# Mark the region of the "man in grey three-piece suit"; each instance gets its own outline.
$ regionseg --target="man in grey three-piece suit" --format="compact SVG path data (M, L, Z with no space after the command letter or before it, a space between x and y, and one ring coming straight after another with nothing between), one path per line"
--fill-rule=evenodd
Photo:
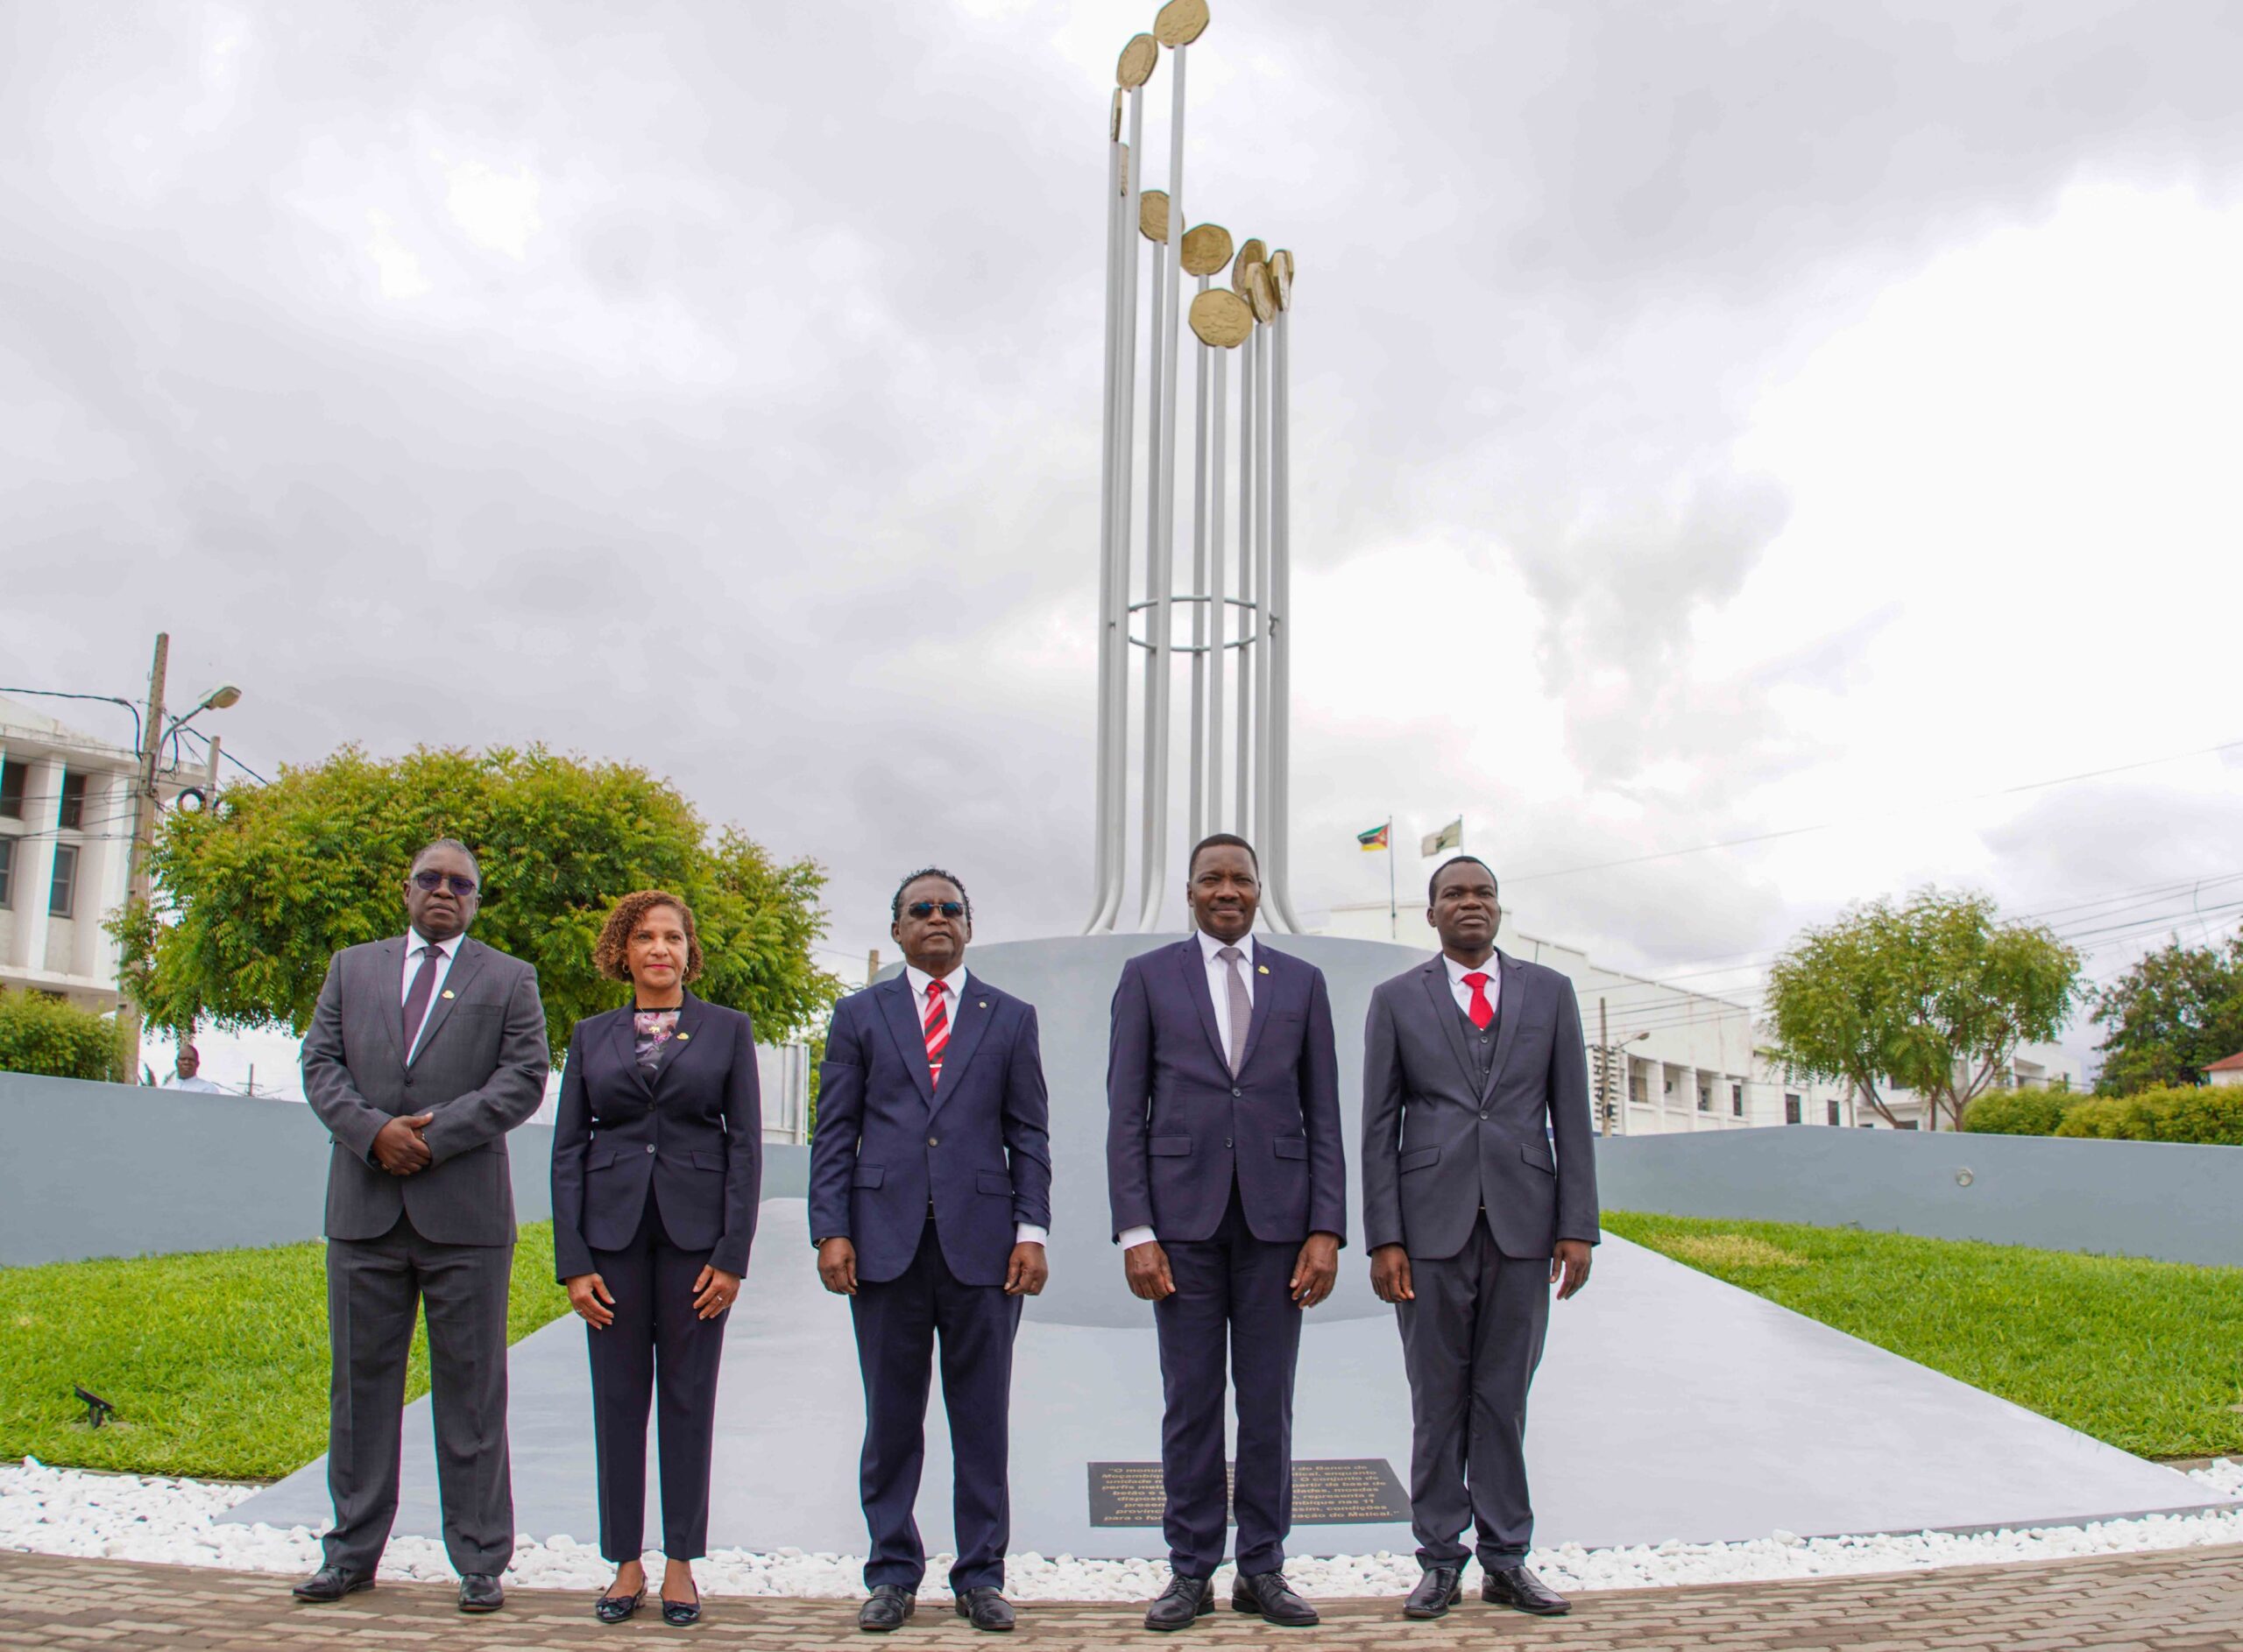
M332 1135L325 1218L331 1359L329 1479L336 1514L321 1570L294 1590L300 1599L328 1602L371 1585L396 1512L406 1364L421 1304L425 1303L438 1472L447 1553L461 1576L460 1610L490 1612L504 1603L499 1578L513 1555L513 1528L506 1415L507 1295L515 1231L506 1134L536 1112L549 1065L544 1017L533 966L466 937L480 899L478 865L463 844L439 839L416 855L403 889L410 927L405 937L349 947L334 957L301 1048L305 1096Z
M1542 1616L1564 1613L1569 1605L1526 1568L1532 1522L1523 1451L1526 1395L1543 1348L1552 1284L1562 1301L1586 1283L1600 1227L1581 1016L1571 982L1559 972L1498 953L1493 944L1500 918L1496 878L1479 860L1461 855L1436 869L1430 884L1427 921L1440 935L1441 954L1374 990L1366 1028L1362 1163L1364 1223L1376 1294L1397 1306L1412 1399L1412 1519L1424 1577L1404 1606L1410 1618L1440 1618L1461 1598L1467 1525L1475 1527L1485 1599Z

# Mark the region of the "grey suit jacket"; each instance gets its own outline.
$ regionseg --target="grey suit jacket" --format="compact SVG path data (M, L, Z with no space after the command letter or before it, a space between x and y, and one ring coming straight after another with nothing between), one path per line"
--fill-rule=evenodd
M406 1063L402 1006L405 942L400 938L346 948L333 957L301 1052L305 1096L332 1136L324 1231L331 1239L371 1239L386 1233L404 1211L422 1237L442 1244L499 1245L512 1242L515 1228L506 1133L534 1114L542 1098L549 1061L544 1019L534 967L469 937L457 949L440 996L432 1001L414 1061ZM411 1176L392 1176L371 1158L372 1140L390 1118L425 1112L435 1115L424 1133L434 1163Z
M1483 1207L1499 1251L1518 1259L1550 1257L1559 1239L1598 1242L1599 1217L1584 1041L1573 983L1554 971L1497 953L1501 1007L1489 1083L1482 1092L1468 1054L1464 1027L1440 956L1381 985L1372 995L1366 1027L1362 1163L1364 1225L1369 1246L1401 1243L1413 1258L1447 1259L1462 1250Z

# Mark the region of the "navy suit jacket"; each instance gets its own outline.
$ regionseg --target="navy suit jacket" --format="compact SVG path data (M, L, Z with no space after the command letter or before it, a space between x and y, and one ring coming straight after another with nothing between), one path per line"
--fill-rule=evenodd
M559 1098L551 1169L556 1274L562 1280L596 1270L591 1252L627 1247L638 1230L651 1190L669 1241L681 1250L710 1250L710 1267L744 1274L759 1212L762 1152L759 1078L751 1020L744 1013L706 1002L688 992L674 1036L661 1047L651 1078L636 1063L632 1006L586 1018L573 1028Z
M813 1241L846 1237L856 1249L859 1278L877 1283L901 1276L916 1253L932 1205L944 1260L959 1281L986 1287L1003 1284L1018 1224L1051 1225L1048 1106L1035 1009L972 973L970 965L937 1087L930 1075L921 1023L907 978L900 974L845 998L835 1007L823 1059L810 1167L809 1214Z
M1319 969L1256 942L1251 1020L1241 1072L1234 1078L1221 1045L1203 953L1197 935L1129 960L1113 1000L1109 1056L1107 1165L1114 1232L1150 1225L1162 1241L1198 1241L1213 1238L1224 1216L1235 1179L1249 1226L1264 1242L1297 1242L1319 1231L1345 1239L1345 1169L1333 1021L1326 983Z

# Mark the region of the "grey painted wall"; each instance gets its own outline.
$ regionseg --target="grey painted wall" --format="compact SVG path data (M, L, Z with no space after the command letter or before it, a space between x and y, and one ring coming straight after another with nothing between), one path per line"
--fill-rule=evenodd
M1802 1223L2223 1266L2243 1266L2243 1147L1780 1126L1717 1133L1617 1138L1598 1144L1600 1191L1606 1209Z
M175 1091L0 1072L0 1266L230 1248L308 1239L320 1236L329 1143L326 1132L307 1105L293 1101ZM549 1216L550 1127L532 1123L513 1132L508 1141L518 1218L527 1223ZM806 1186L807 1148L767 1145L765 1197L802 1197Z

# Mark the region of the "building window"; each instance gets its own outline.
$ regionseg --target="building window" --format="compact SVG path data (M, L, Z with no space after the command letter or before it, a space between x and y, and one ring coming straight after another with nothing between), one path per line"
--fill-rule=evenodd
M1702 1112L1711 1112L1712 1092L1709 1085L1701 1085L1698 1090L1697 1110Z
M1829 1126L1837 1127L1841 1123L1841 1105L1839 1099L1834 1097L1827 1099L1827 1121Z
M49 917L73 918L75 876L80 851L79 845L57 843L53 850L53 863L49 900Z
M1893 1127L1900 1130L1914 1131L1919 1129L1919 1121L1913 1119L1899 1120Z
M27 782L27 766L18 761L0 761L0 817L22 820Z
M1784 1098L1785 1113L1786 1125L1800 1125L1802 1121L1802 1099L1798 1094L1787 1092Z
M1731 1117L1741 1118L1744 1116L1744 1085L1740 1083L1731 1083Z
M1647 1079L1642 1073L1631 1073L1629 1079L1629 1098L1631 1103L1638 1105L1648 1105Z
M1663 1097L1670 1097L1673 1094L1674 1084L1673 1076L1669 1073L1663 1075Z
M12 837L0 837L0 911L12 907L12 889L14 841Z
M59 819L60 827L67 830L82 830L85 823L85 804L89 777L86 773L66 772L62 778Z

